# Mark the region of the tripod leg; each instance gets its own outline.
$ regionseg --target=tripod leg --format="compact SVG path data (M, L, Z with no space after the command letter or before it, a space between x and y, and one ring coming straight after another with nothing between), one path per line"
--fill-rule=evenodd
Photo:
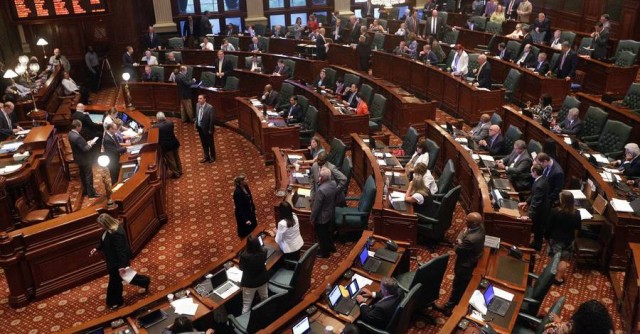
M113 73L112 68L110 65L110 61L109 63L108 59L105 59L108 68L113 81L115 87L118 87L118 85L116 81L115 77Z

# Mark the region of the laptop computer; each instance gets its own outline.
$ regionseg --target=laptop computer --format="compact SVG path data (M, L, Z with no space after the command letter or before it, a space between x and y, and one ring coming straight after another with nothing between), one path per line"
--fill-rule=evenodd
M138 321L141 327L148 328L164 320L168 317L166 313L162 309L158 309L138 318Z
M377 271L382 263L381 261L373 257L370 257L368 253L368 247L365 246L361 252L359 256L359 260L361 265L363 269L369 272L377 272Z
M241 289L237 285L228 279L226 270L227 269L223 268L217 272L211 277L211 281L213 289L213 293L219 296L220 298L225 299L235 292Z
M495 296L495 292L494 289L493 284L489 284L484 293L485 304L487 305L488 311L490 311L501 316L504 316L508 310L510 305L510 302L499 297Z
M307 175L303 174L303 176L295 176L295 179L298 184L301 184L306 185L310 184L310 177Z
M295 193L292 198L292 204L293 202L295 208L306 208L310 206L309 198Z
M623 182L619 182L615 174L610 172L607 172L609 177L612 181L613 186L621 191L626 192L624 193L632 191L631 190L631 189L627 184Z
M342 293L341 293L339 285L335 285L329 295L329 304L332 309L338 313L346 315L349 315L356 305L356 301L351 298L347 298L343 297Z
M391 205L393 208L394 209L398 211L407 211L406 202L403 200L394 200L396 201L391 201Z
M304 317L303 319L293 326L292 331L293 334L320 334L324 333L324 328L321 323L315 322L310 322L308 317Z
M273 247L269 246L265 246L262 233L258 236L258 240L260 244L260 245L267 253L267 258L274 254L275 250Z
M498 189L506 190L510 190L512 189L511 186L510 181L507 179L496 178L492 178L492 182L494 187Z
M499 205L502 209L503 208L518 210L518 201L512 199L504 198L499 200Z
M481 157L480 156L480 161L484 167L490 168L494 168L495 166L495 161L486 160Z
M377 248L375 252L375 257L392 263L395 263L399 256L398 252L389 250L390 249L384 248Z

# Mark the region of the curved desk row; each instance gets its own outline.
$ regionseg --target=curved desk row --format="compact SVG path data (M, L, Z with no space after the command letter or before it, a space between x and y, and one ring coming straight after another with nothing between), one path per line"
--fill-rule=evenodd
M580 92L575 95L580 101L580 118L584 120L586 112L591 106L600 108L609 114L607 120L614 120L619 121L628 125L635 129L640 129L640 114L628 109L605 102L600 96L596 96L585 94ZM628 142L636 143L640 142L640 131L632 131Z
M93 205L65 215L34 225L9 232L0 232L0 264L6 276L9 292L9 304L13 307L21 307L36 299L60 292L105 274L106 268L104 261L97 257L88 257L89 252L97 243L103 230L96 222L97 215L105 211L120 219L127 233L133 254L137 254L160 226L166 222L165 201L164 169L158 146L158 130L151 128L150 119L135 110L125 112L148 132L146 145L142 148L139 155L130 159L140 158L139 171L112 193L112 198L118 207L108 212L105 207L105 200L100 200ZM59 171L58 168L51 168L51 172Z

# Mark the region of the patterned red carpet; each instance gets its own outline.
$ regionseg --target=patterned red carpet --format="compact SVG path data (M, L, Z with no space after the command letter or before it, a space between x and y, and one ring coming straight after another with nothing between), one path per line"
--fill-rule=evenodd
M185 173L180 180L169 180L167 207L169 221L156 235L135 259L131 266L152 277L151 291L156 292L164 290L184 277L199 270L205 263L215 260L230 249L237 241L232 199L233 177L240 172L246 173L256 204L261 227L274 226L273 207L278 201L274 194L273 168L265 166L255 147L233 131L219 127L216 133L217 162L213 164L199 164L201 148L198 138L190 124L182 124L177 120L177 132L182 144L180 151ZM43 333L56 332L108 313L105 307L107 276L48 298L34 302L25 308L13 309L8 306L8 289L4 275L0 275L0 333ZM605 303L614 317L617 329L621 328L619 315L616 309L613 290L607 277L596 271L580 270L572 265L569 279L561 286L554 286L542 309L548 307L556 297L564 295L568 298L562 316L568 318L581 302L595 298ZM448 298L451 283L454 254L450 247L439 246L431 253L424 247L417 248L412 266L448 251L452 256L441 292L441 300ZM342 258L350 249L350 243L337 245L339 250L331 259L318 259L313 274L313 285L314 289L334 269ZM463 225L464 211L458 207L448 239L452 241ZM433 326L418 322L411 329L410 333L436 333L439 326ZM125 303L130 304L143 297L136 288L125 286ZM539 272L548 260L544 255L534 269ZM446 319L434 311L427 311L437 317L438 324L442 324ZM73 181L69 190L77 194L78 188L77 181ZM353 183L350 188L357 190Z

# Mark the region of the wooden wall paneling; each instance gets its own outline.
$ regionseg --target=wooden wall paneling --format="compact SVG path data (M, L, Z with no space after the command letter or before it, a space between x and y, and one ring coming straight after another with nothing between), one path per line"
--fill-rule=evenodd
M640 27L640 2L636 0L625 0L623 3L623 10L621 14L621 18L619 26L619 33L620 39L631 39L640 40L640 33L637 28ZM634 35L634 21L636 24L636 32Z

